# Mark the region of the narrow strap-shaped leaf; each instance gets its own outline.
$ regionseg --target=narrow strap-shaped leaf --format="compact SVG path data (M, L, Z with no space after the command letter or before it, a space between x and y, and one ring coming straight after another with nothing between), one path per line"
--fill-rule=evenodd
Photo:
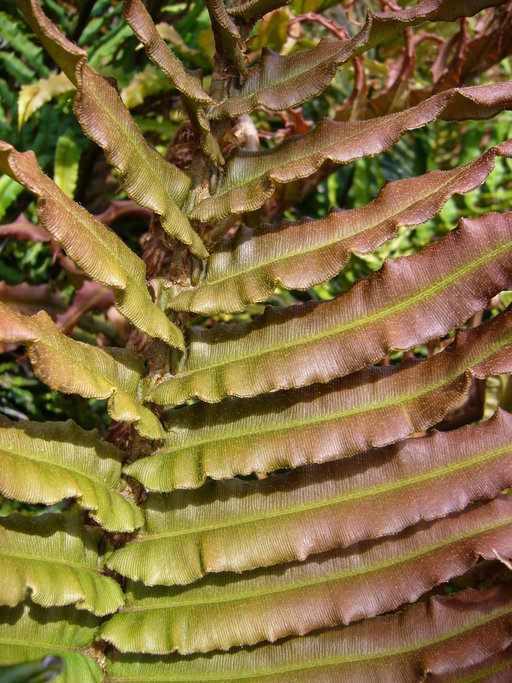
M306 558L310 555L399 532L421 520L429 520L461 510L475 500L493 497L512 484L512 415L501 411L487 423L446 433L434 432L426 437L406 440L394 445L361 454L349 460L309 466L261 480L209 482L198 491L177 491L167 495L150 494L145 509L146 525L133 542L115 552L110 564L122 573L129 573L149 585L190 583L210 572L242 571Z
M123 16L138 38L144 45L149 56L166 74L173 85L187 98L203 104L211 103L212 99L203 88L201 80L197 72L187 70L181 61L167 46L156 30L150 15L140 0L123 0Z
M142 358L129 349L105 349L74 340L64 335L44 311L30 318L13 310L0 302L0 341L25 343L29 348L29 354L36 376L55 390L71 394L78 394L86 398L108 399L107 410L114 420L133 422L140 433L150 438L161 438L163 429L157 417L137 400L137 390L144 368Z
M207 314L242 311L248 303L263 301L271 295L278 283L289 289L304 290L332 278L347 264L352 253L364 254L371 253L385 242L396 235L399 227L420 225L436 215L451 196L468 192L482 184L493 169L496 156L512 157L512 140L487 150L482 156L467 164L449 171L433 171L415 178L393 181L383 187L375 200L363 207L345 211L333 210L325 218L315 219L305 218L295 222L285 220L278 224L254 227L242 226L233 240L223 240L209 257L204 279L194 288L186 290L170 287L166 290L164 281L160 281L161 290L161 305L169 309Z
M205 4L209 13L217 52L221 54L225 54L243 75L247 70L245 59L242 51L243 41L241 33L236 23L227 11L223 0L205 0Z
M121 478L122 452L111 444L100 440L96 431L85 431L71 421L42 423L27 421L13 423L3 417L0 423L0 494L27 503L41 503L50 505L68 498L75 498L82 508L89 511L92 518L108 531L129 532L142 525L144 520L141 509L121 494L126 484Z
M260 18L266 14L286 5L291 4L292 0L239 0L229 6L227 11L230 16L243 19L244 21L248 23Z
M406 350L448 333L486 305L490 298L502 291L512 288L512 212L504 214L490 213L476 220L461 220L457 229L418 254L386 261L382 269L371 277L358 283L345 294L330 302L313 302L280 309L268 306L264 315L249 323L221 324L211 329L192 328L186 355L180 364L177 374L148 389L148 400L163 404L179 404L194 396L214 403L229 395L250 396L278 389L298 387L343 376L377 362L392 350Z
M324 385L313 385L304 389L278 392L249 399L227 399L219 404L189 406L173 413L173 423L164 447L151 456L136 461L124 470L151 490L169 491L175 488L193 488L202 485L206 478L225 479L241 474L273 471L281 468L328 461L357 454L370 446L384 446L435 424L466 395L472 374L479 376L511 372L512 368L512 309L473 330L460 333L453 345L425 362L419 361L393 367L371 367Z
M208 254L202 242L179 207L183 204L190 184L188 176L167 161L145 141L144 137L123 103L115 87L106 79L95 72L85 62L87 53L67 39L43 13L36 0L17 0L17 5L47 51L77 88L74 106L75 113L85 133L104 150L107 160L119 171L121 184L129 196L140 205L153 211L160 216L162 225L168 234L188 245L192 252L204 259Z
M0 607L0 660L3 665L12 665L32 661L36 658L51 655L63 656L66 665L59 677L55 679L57 683L103 683L103 671L94 658L85 652L93 645L96 631L100 621L86 612L78 611L71 607L65 607L45 609L38 606L25 604L14 608Z
M41 169L33 152L20 153L8 143L0 141L0 169L39 197L40 203L38 208L42 224L66 250L68 254L89 276L105 285L121 288L127 287L127 268L135 274L145 274L144 264L112 231L98 221L82 207L67 197Z
M504 0L420 0L417 6L376 14L369 11L364 27L352 39L341 41L325 37L313 48L282 56L270 50L264 50L260 62L250 69L246 79L240 88L232 87L226 100L211 108L210 116L214 118L235 117L253 110L260 105L268 109L280 110L295 106L322 92L328 85L334 76L338 67L396 34L426 21L452 21L465 16L470 16L487 7L503 4ZM260 7L275 4L270 0L250 0L230 10L231 16L238 16Z
M122 651L168 654L174 651L189 654L277 640L288 635L303 635L315 630L353 622L396 609L406 602L412 602L437 585L465 572L473 566L479 556L489 559L512 556L512 499L498 499L455 516L409 528L402 534L311 557L306 562L279 566L242 575L228 574L214 576L186 588L147 587L136 583L129 592L126 606L108 621L102 631L102 637Z
M118 583L111 578L99 573L99 556L97 548L99 536L85 531L80 517L76 515L58 515L49 513L36 517L30 517L16 513L6 518L0 518L0 604L12 607L23 601L28 590L31 601L44 607L71 605L91 612L101 617L116 611L124 602L124 596Z
M22 184L38 197L38 211L42 225L63 247L68 255L93 279L103 284L114 288L114 298L117 309L137 327L151 336L157 337L178 348L183 348L183 339L180 331L153 302L146 285L146 270L144 262L132 252L117 235L95 218L84 208L68 197L40 168L33 152L18 153L11 145L0 141L0 170Z
M487 119L512 106L512 81L489 85L451 89L428 98L414 107L372 120L341 122L325 119L310 133L294 136L276 148L259 152L239 151L231 157L227 164L225 173L219 181L216 193L199 202L190 212L191 217L204 221L221 219L229 214L255 210L262 206L264 202L274 191L275 183L286 183L311 175L327 160L342 164L367 156L372 156L389 148L399 140L407 131L419 128L437 119L448 120Z
M396 683L420 682L440 674L446 675L466 666L469 652L472 663L476 664L506 649L511 642L512 600L510 587L499 587L481 592L470 589L449 597L434 596L429 601L414 605L397 614L379 617L346 627L328 630L322 633L260 646L249 650L236 650L222 654L215 653L207 656L183 657L172 655L164 658L147 656L119 655L108 661L106 683L153 681L163 682L242 681L246 680L277 683L301 683L342 681L346 683L374 683L378 681L392 681Z
M30 117L46 103L59 95L74 91L74 86L63 72L51 74L49 77L22 86L18 96L18 124L19 130L27 122Z
M174 54L159 34L148 12L140 0L123 0L123 16L144 46L148 56L166 75L174 86L181 92L185 99L186 107L198 135L201 148L217 164L223 164L224 160L217 141L210 131L209 121L201 106L212 102L211 97L203 89L200 77L194 72L186 70L181 61Z

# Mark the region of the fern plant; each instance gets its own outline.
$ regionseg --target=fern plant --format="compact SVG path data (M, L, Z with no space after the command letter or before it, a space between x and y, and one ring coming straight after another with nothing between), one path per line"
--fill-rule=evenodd
M20 309L21 290L2 289L0 341L25 346L36 377L57 392L102 400L113 423L103 437L71 421L0 420L0 493L10 500L49 507L42 515L11 514L0 519L0 680L100 683L156 681L507 681L512 674L512 591L508 571L512 554L512 499L504 493L512 484L512 416L501 408L483 422L478 392L487 378L512 372L512 313L502 305L512 285L512 212L480 212L419 252L393 260L330 301L300 301L300 294L336 276L355 255L371 255L405 229L424 225L455 197L482 186L498 162L512 157L512 141L504 138L464 164L390 182L366 205L316 218L285 218L299 196L314 193L342 166L386 152L409 133L437 121L487 120L512 107L512 86L495 68L510 47L502 28L510 25L511 5L500 0L425 0L404 8L387 1L382 12L371 11L353 36L330 15L305 9L286 25L309 20L332 34L282 54L254 48L254 29L273 19L289 4L284 0L206 0L215 46L211 84L182 62L161 36L170 36L187 56L179 35L156 24L141 0L123 0L123 17L153 62L179 93L188 118L164 157L146 140L111 80L89 65L86 52L63 34L34 0L16 0L19 11L60 70L59 83L74 92L74 112L86 135L102 148L132 206L153 216L141 260L109 226L110 212L96 218L42 171L34 154L0 142L0 171L37 196L38 225L23 224L27 234L58 244L86 284L83 298L72 306L73 316L99 307L100 293L132 326L125 345L90 344L69 334L74 328L43 310L31 316ZM337 106L336 116L311 127L297 108L322 93L354 64L353 93ZM394 46L406 39L381 92L370 92L362 56L383 44ZM434 34L412 29L436 21L441 45L429 82L411 77L415 51ZM297 133L260 149L258 135L277 112ZM243 312L271 299L276 289L296 293L295 303L244 318ZM22 292L36 306L34 288ZM469 18L483 11L469 32ZM315 3L318 11L336 3Z

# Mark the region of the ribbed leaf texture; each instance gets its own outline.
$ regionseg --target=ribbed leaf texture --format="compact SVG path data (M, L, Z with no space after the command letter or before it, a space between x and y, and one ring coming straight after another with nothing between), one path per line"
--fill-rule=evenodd
M466 193L479 186L493 169L496 155L511 156L512 142L508 141L488 151L478 159L451 171L434 171L419 177L391 182L382 189L375 201L361 208L346 211L332 210L326 218L313 220L285 221L277 225L266 225L253 228L243 225L232 240L222 241L209 258L205 276L199 285L188 290L170 286L162 279L160 298L165 308L209 314L243 310L247 304L267 300L278 283L289 289L305 290L336 275L348 262L352 253L364 254L371 253L397 234L399 227L420 225L440 211L447 200L456 193Z
M473 683L477 681L484 681L487 683L508 683L512 672L512 649L508 648L507 650L477 664L460 669L457 673L438 676L435 680L445 683Z
M172 84L181 92L185 99L187 110L199 136L201 149L217 164L221 165L224 161L217 139L211 134L209 120L200 107L212 102L211 98L203 89L200 78L195 74L186 70L181 62L175 55L160 36L141 0L123 0L123 15L125 19L144 46L149 57L167 76Z
M93 645L99 620L86 612L78 611L73 608L56 608L44 609L36 605L25 604L12 608L0 607L0 660L3 665L15 664L21 661L28 661L50 654L58 654L64 658L66 665L62 674L56 680L60 683L101 683L103 679L102 669L92 656L84 652Z
M276 148L259 152L238 151L227 162L225 172L217 186L215 194L199 202L190 212L190 217L203 221L219 220L231 213L257 210L273 194L276 183L287 183L311 175L327 161L345 165L363 156L372 156L384 151L400 140L407 132L422 127L435 120L456 121L491 117L512 106L512 82L498 84L452 89L433 96L412 108L375 119L364 121L337 122L325 119L311 132L301 136L294 136Z
M0 423L0 452L2 466L0 470L0 491L4 496L28 503L43 503L49 505L73 497L101 526L110 531L132 531L143 524L142 510L122 494L127 483L121 477L122 452L111 444L98 439L97 433L84 431L72 421L44 423L29 422L13 423L3 417Z
M175 488L194 488L202 485L208 477L219 479L326 461L351 456L371 446L383 446L436 424L466 396L472 375L478 377L512 371L512 309L473 330L460 333L452 346L424 362L418 361L396 367L371 367L330 383L246 400L231 399L215 406L200 405L188 406L177 412L164 447L148 458L139 459L124 470L150 489L169 491Z
M57 135L59 149L44 159L0 142L0 211L8 211L1 238L40 242L27 250L27 282L15 278L9 265L0 288L0 342L17 377L6 379L0 398L0 424L0 515L0 562L0 679L39 683L49 674L58 683L184 682L217 681L388 683L485 681L508 682L512 673L512 420L509 397L490 386L512 370L512 221L509 200L512 144L507 120L471 127L512 108L512 82L507 81L511 0L429 0L369 3L272 0L208 0L177 7L131 0L117 3L46 3L54 24L35 0L16 0L19 16L6 11L2 63L9 66L9 87L33 66L38 77L19 96L17 146L23 149L59 93L74 93L74 112L87 137L101 147L114 173L107 175L90 145L68 177L60 153L66 141L80 154L69 123ZM56 392L80 396L90 404L26 397L39 380ZM59 417L68 405L74 419L99 426L87 432L73 420L40 422L32 416ZM133 118L106 72L116 74L136 111ZM52 263L50 282L41 283L36 252ZM1 125L16 117L16 107L1 105ZM63 99L55 106L57 127L68 113ZM359 273L351 256L363 257L370 268ZM43 47L61 71L51 76ZM34 35L16 31L23 15ZM53 175L67 195L44 172L54 157ZM147 234L137 233L139 218L150 222ZM142 247L139 258L120 235ZM429 125L436 142L416 131ZM141 42L137 60L128 54L137 41ZM10 45L21 55L8 64ZM283 55L257 46L278 45Z
M411 440L358 455L349 461L311 466L261 481L245 482L235 479L226 482L210 483L197 492L176 492L168 496L149 495L144 532L131 543L115 552L108 563L122 573L139 572L133 576L150 585L161 583L184 584L202 577L208 572L241 571L298 559L302 560L312 554L395 533L422 520L430 520L461 510L475 500L493 497L512 484L512 417L500 412L491 420L476 427L467 427L448 433L435 432L424 438ZM166 562L157 567L152 557L166 557Z
M250 112L258 106L279 110L295 106L315 96L329 84L338 67L404 29L429 21L453 21L458 18L471 15L487 7L502 3L483 0L423 0L417 7L377 14L369 12L364 26L358 34L349 40L341 41L325 38L314 48L283 57L270 50L264 52L260 63L251 69L242 87L232 89L227 99L214 107L210 113L214 118L231 117ZM242 12L246 5L255 5L259 3L244 3L238 11Z
M259 18L270 12L283 6L291 3L291 0L241 0L228 9L228 13L233 17L241 17L245 22L249 22Z
M171 235L187 244L196 255L203 257L207 256L207 251L187 219L180 210L190 183L189 178L170 163L165 161L145 140L141 132L130 115L113 85L94 71L85 63L87 55L82 49L68 40L44 14L35 0L19 0L17 3L27 21L51 56L77 89L74 106L75 113L85 133L104 150L108 161L119 171L121 183L128 194L141 205L154 211L161 217L162 226Z
M147 399L162 404L179 404L194 396L214 403L229 395L249 396L277 389L298 387L343 376L376 362L393 350L405 350L446 334L481 309L492 296L512 287L512 213L490 214L474 221L461 221L460 228L416 255L387 261L378 273L352 287L348 293L329 303L300 304L282 309L270 308L253 323L219 325L210 330L192 330L188 342L188 349L177 374L148 391ZM358 342L363 337L368 340L363 346Z
M142 358L130 350L113 348L104 350L66 337L45 312L29 317L12 310L0 302L0 341L25 343L29 348L29 356L36 375L53 389L66 393L78 394L87 398L108 399L108 410L113 419L134 422L140 433L151 438L159 438L164 432L155 415L137 401L137 390L143 370Z
M116 306L134 325L148 334L159 338L179 348L183 348L182 334L153 303L146 285L146 273L144 263L112 232L89 214L85 209L65 195L41 170L33 153L20 154L12 146L0 141L0 171L8 174L38 196L40 222L64 248L69 256L92 278L103 284L114 288Z
M29 517L14 514L5 519L0 518L0 604L13 607L24 600L27 590L32 601L45 607L73 604L78 608L87 610L99 616L115 612L125 601L119 584L112 579L99 573L100 563L97 547L99 534L87 533L83 528L80 516L45 514L38 517Z
M140 0L123 0L123 16L135 33L140 41L144 44L151 59L162 68L175 87L188 99L203 104L211 103L212 99L203 88L201 80L196 73L186 70L183 64L161 38L156 30L149 14Z
M288 681L329 681L341 680L353 683L387 680L402 683L425 680L426 676L445 675L456 670L467 661L469 652L472 663L479 663L511 644L512 599L509 587L477 592L470 590L448 598L434 597L427 602L415 605L396 615L380 617L343 628L301 638L294 638L275 645L265 645L252 649L192 658L134 658L129 655L119 656L107 666L107 682L154 680L159 681L230 681L257 680L284 683Z
M128 595L127 606L109 621L103 631L103 636L123 651L165 654L175 650L187 654L275 640L293 634L301 635L320 628L355 621L395 609L405 602L412 602L439 583L463 573L476 561L478 555L494 560L497 552L502 556L512 555L512 504L510 500L496 500L491 503L442 520L410 529L397 536L312 557L305 562L244 575L223 574L186 589L146 588L139 584Z

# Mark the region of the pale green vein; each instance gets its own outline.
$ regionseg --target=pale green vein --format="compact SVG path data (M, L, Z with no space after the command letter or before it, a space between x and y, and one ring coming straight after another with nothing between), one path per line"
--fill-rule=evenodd
M175 378L178 380L187 376L201 373L216 368L230 365L254 358L286 350L293 347L299 348L308 344L345 333L355 328L366 326L392 315L406 310L425 300L430 299L473 272L485 264L500 256L512 247L512 239L504 244L479 257L470 263L463 266L434 284L411 295L389 306L321 332L297 339L292 339L287 342L268 347L259 347L250 352L193 368L179 373ZM168 380L171 385L174 380ZM165 381L160 386L165 386ZM321 306L330 304L319 304Z
M146 169L150 177L156 177L159 181L162 177L154 172L154 168L150 165L149 155L141 153L141 149L132 138L129 130L113 116L111 112L96 95L93 88L88 88L87 92L93 98L96 103L107 115L109 119L113 122L116 127L120 128L124 133L124 139L128 140L129 145L135 153L135 155ZM163 163L168 164L172 168L173 172L176 171L176 182L181 184L185 183L184 192L189 186L191 181L186 174L180 172L178 169L167 162L157 153ZM138 129L137 132L143 140L143 137ZM91 69L92 73L97 74Z
M297 155L290 158L285 154L289 149L297 151L297 142L303 141L305 137L312 136L316 133L321 140L319 132L323 128L321 123L313 132L284 144L280 147L260 152L253 152L239 153L228 166L224 177L225 183L218 192L205 199L197 205L199 207L210 199L217 199L222 198L234 190L261 179L269 174L271 180L275 182L271 172L285 169L290 165L295 165L305 159L309 160L314 157L313 165L315 169L319 168L326 159L330 159L329 150L335 147L334 153L340 143L333 134L333 139L316 147L314 138L312 147L306 146L306 152L303 151L304 145L300 145ZM434 95L421 103L402 112L381 117L378 122L377 129L386 128L386 123L390 120L407 120L411 112L416 112L426 108L425 103L430 103L434 100L440 100L439 107L441 112L450 100L443 96ZM333 130L344 128L343 135L343 145L349 147L352 141L358 139L361 135L361 125L347 125L342 122L334 122L329 120L328 123L339 123ZM298 179L309 176L312 172L309 167L293 174L293 179ZM426 125L437 118L439 112L430 115L418 125L414 124L414 128ZM248 168L248 173L232 172L238 161L245 161L242 167ZM340 163L346 164L358 157L355 151ZM403 128L396 132L399 140L409 129L405 123ZM374 156L379 152L375 152L366 156ZM391 147L393 143L387 144L386 148ZM353 129L347 132L346 128ZM290 182L287 178L284 182ZM255 170L250 168L256 166Z
M34 647L52 651L53 652L61 650L83 654L80 647L66 646L60 642L58 644L50 644L32 640L27 640L11 639L0 636L0 645L2 644L11 645L17 647Z
M203 281L196 289L186 290L186 293L199 291L204 287L215 286L231 279L235 279L253 271L300 256L309 254L337 244L341 244L346 240L369 231L393 218L398 212L394 209L377 221L369 224L362 230L355 229L341 238L334 239L282 254L243 268L231 272L226 275L208 280L208 273ZM458 169L458 173L437 187L434 191L423 194L418 200L406 205L399 210L399 214L414 207L418 204L435 195L454 182L475 162L472 162ZM325 218L311 221L312 225L328 222L332 215ZM297 225L303 225L307 219L302 219L295 224L287 227L293 228ZM347 212L343 212L343 220L348 217ZM453 173L453 170L445 173ZM214 251L212 257L216 256ZM402 224L398 223L397 228ZM259 237L256 233L255 238Z
M220 524L215 524L198 526L191 529L182 529L146 535L139 539L135 539L136 543L149 539L161 537L173 537L197 534L207 531L212 531L267 520L275 520L282 517L323 509L353 501L389 493L458 472L470 469L477 464L486 463L502 455L512 452L512 443L501 448L479 454L472 458L463 460L400 480L389 482L367 489L361 489L320 501L312 501L296 506L274 510L266 510L243 517L227 520Z
M168 683L174 681L226 681L232 679L247 679L259 677L264 677L318 668L383 659L403 655L437 645L470 632L511 614L512 614L512 606L497 610L494 614L476 620L471 623L420 643L415 643L406 647L380 652L372 653L366 652L354 655L342 655L309 660L257 670L225 671L214 673L201 674L200 672L188 673L181 673L159 676L146 676L138 674L134 678L125 676L117 677L107 676L107 683L121 683L125 681L136 681L140 683L144 681ZM227 658L231 655L223 655Z
M67 201L62 201L61 197L54 189L53 185L49 183L49 190L47 187L46 192L55 203L62 207L65 212L75 218L90 236L92 240L97 240L105 251L117 260L117 256L112 248L111 244L104 240L103 231L109 229L85 210L89 220L84 220L80 211L74 210L75 202L66 197ZM118 242L121 251L124 256L129 258L134 266L133 257L138 258L131 251L127 249L122 241L112 232L111 234L112 240ZM98 225L99 230L97 232L88 228L90 221ZM54 238L62 242L62 238L56 238ZM142 261L140 266L143 266Z
M512 654L509 659L501 663L494 666L483 669L473 675L458 679L455 683L473 683L484 679L487 680L490 675L504 671L512 666Z
M412 401L440 388L461 376L465 371L481 363L512 341L512 327L504 340L489 346L485 352L465 363L462 368L458 367L439 382L426 386L419 390L400 395L390 400L372 401L371 405L355 406L349 409L315 417L291 421L284 424L264 424L265 434L273 432L285 431L309 425L321 424L356 415L361 415L370 411L393 407L407 401ZM213 440L217 442L230 440L242 437L251 437L263 433L261 424L251 430L244 430L225 434L212 432L210 436L168 448L152 455L168 454L209 443Z
M30 454L26 454L22 452L7 449L0 446L0 452L4 451L8 455L21 458L25 458L44 467L50 467L52 466L71 473L75 474L98 484L103 488L107 488L114 493L120 495L120 490L109 484L104 480L89 473L80 470L68 463L62 464L39 458ZM121 482L120 477L117 481Z
M66 559L51 558L47 558L37 555L31 555L18 552L5 551L5 548L0 548L0 557L5 557L8 559L18 559L30 561L36 563L42 562L52 564L61 564L67 567L72 567L102 576L101 572L101 568L70 561Z
M266 586L227 595L206 594L195 599L183 600L177 599L173 601L155 604L137 605L121 607L121 612L129 612L164 609L213 603L224 603L233 602L293 591L342 580L391 568L404 564L467 539L508 526L512 523L512 517L457 535L452 536L440 542L425 546L413 552L367 566L359 567L286 584L287 585Z

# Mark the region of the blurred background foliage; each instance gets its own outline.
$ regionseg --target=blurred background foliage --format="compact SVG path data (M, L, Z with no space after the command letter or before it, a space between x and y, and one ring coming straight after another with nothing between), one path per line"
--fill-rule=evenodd
M340 69L327 91L301 107L278 114L260 110L253 115L262 147L269 147L291 135L305 132L325 116L347 121L402 109L448 87L509 79L512 74L512 26L505 24L498 8L456 25L423 26L370 51L348 68ZM72 112L73 88L40 47L17 12L13 0L3 0L0 12L0 137L23 151L33 150L43 168L65 192L107 223L140 255L150 217L127 201L101 151L83 135ZM127 343L129 327L115 312L105 290L86 281L55 244L38 231L33 198L11 179L0 175L0 287L3 299L27 313L45 308L68 333L81 340L104 345ZM508 111L492 121L457 124L438 122L408 134L387 153L336 169L322 168L312 179L291 184L265 205L263 219L321 217L333 206L346 210L369 203L386 181L418 175L433 169L449 169L477 157L483 150L512 136L512 118ZM178 95L161 72L151 65L121 15L122 3L118 0L41 0L46 12L70 37L88 50L90 63L103 74L116 78L122 97L149 141L163 154L170 154L173 161L185 168L195 152L187 136L187 120ZM512 161L498 158L494 172L480 188L464 196L450 199L439 216L418 228L400 230L399 235L370 256L355 256L337 277L304 293L277 289L269 303L280 306L308 299L331 299L382 266L384 260L414 253L455 227L459 216L470 217L509 208L512 195ZM288 54L312 45L327 34L343 39L359 31L367 11L417 4L408 0L293 0L290 6L275 11L255 26L248 46L254 59L264 47ZM85 428L109 426L104 403L56 394L35 379L22 348L5 345L0 350L0 412L11 418L44 420L72 417ZM204 3L197 0L178 2L151 0L147 4L161 34L189 68L202 68L207 83L211 72L214 44ZM243 314L198 320L198 324L210 325L235 319L245 320L262 313L263 305L253 305ZM505 295L493 301L486 315L493 315L511 300ZM8 513L11 503L0 499L0 515ZM421 356L432 352L432 346L415 350ZM510 2L504 7L510 16Z

